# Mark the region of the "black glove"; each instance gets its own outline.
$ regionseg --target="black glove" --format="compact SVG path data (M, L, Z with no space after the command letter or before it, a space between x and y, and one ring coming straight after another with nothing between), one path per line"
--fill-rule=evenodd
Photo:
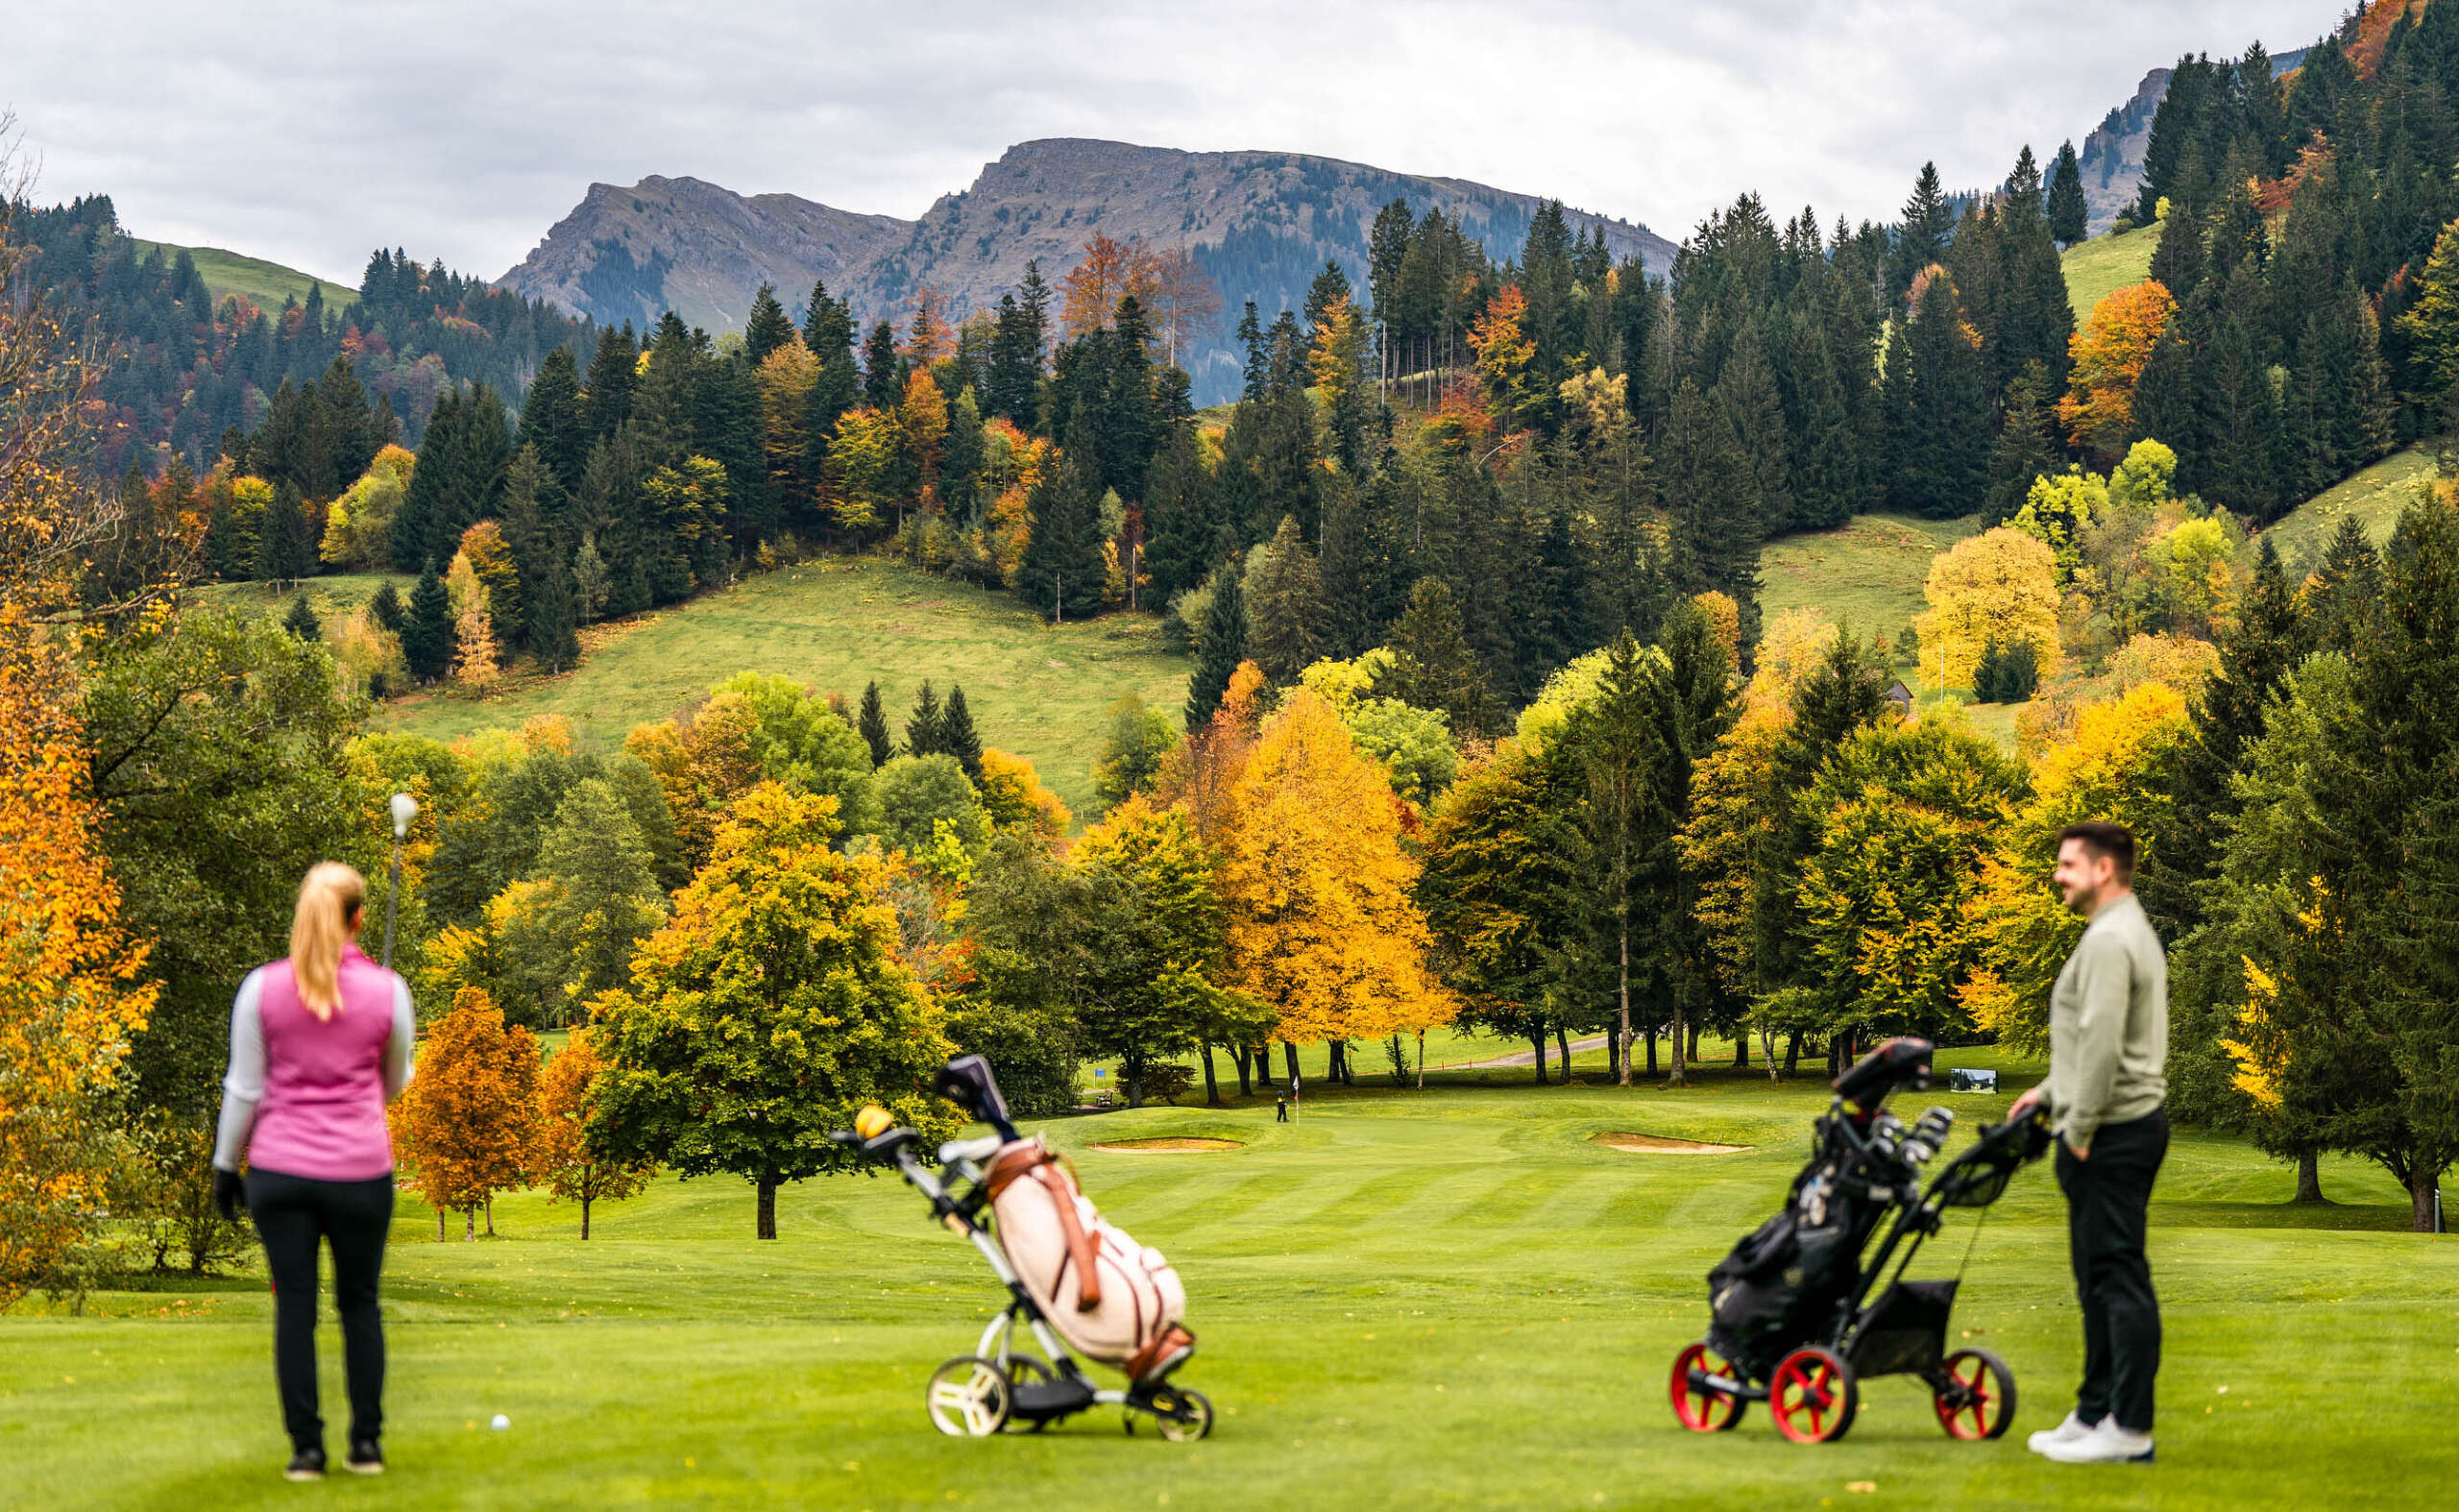
M224 1219L234 1224L238 1219L238 1210L244 1200L244 1183L239 1173L216 1167L213 1174L213 1199Z

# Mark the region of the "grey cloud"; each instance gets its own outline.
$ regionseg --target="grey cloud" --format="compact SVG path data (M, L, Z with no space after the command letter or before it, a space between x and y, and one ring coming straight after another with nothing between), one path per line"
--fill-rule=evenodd
M0 66L0 105L13 106L43 162L47 196L107 190L138 234L231 247L353 281L369 248L395 244L490 276L516 262L592 181L691 174L746 192L786 191L857 210L915 215L1017 139L1089 134L1181 148L1302 150L1554 195L1680 236L1711 208L1753 188L1782 211L1810 203L1826 218L1887 216L1925 159L1957 186L1995 181L2026 140L2045 155L2130 95L2142 73L2190 48L2228 56L2258 37L2276 51L2304 45L2334 22L2335 6L2273 0L2035 4L1754 0L1628 6L1595 0L1385 5L1230 3L1164 13L1111 5L693 6L641 3L309 5L236 0L211 6L120 0L106 26L61 7L20 17Z

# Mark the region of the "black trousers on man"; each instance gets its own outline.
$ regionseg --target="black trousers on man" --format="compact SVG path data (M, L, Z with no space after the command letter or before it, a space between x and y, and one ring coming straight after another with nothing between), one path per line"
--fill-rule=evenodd
M2084 1372L2075 1409L2080 1420L2091 1425L2113 1413L2120 1428L2148 1434L2154 1426L2155 1385L2161 1349L2161 1324L2145 1251L2148 1201L2170 1138L2165 1112L2157 1110L2144 1117L2100 1127L2090 1143L2088 1158L2079 1160L2061 1140L2057 1151L2057 1179L2069 1203L2070 1249L2085 1332Z
M265 1250L276 1295L275 1361L284 1423L295 1450L324 1447L315 1348L319 1240L329 1240L333 1256L334 1292L342 1328L353 1445L380 1437L384 1346L378 1305L378 1278L394 1203L394 1183L391 1176L357 1182L322 1181L254 1169L247 1177L248 1206Z

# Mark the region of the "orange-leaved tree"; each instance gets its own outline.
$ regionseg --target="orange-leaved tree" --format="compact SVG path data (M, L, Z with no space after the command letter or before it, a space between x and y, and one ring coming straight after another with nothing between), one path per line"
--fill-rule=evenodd
M1411 893L1421 866L1400 842L1404 810L1378 766L1359 753L1344 725L1316 694L1301 688L1263 725L1238 783L1222 877L1230 950L1229 985L1274 1010L1293 1075L1297 1042L1376 1037L1450 1021L1456 1005L1427 968L1428 929Z
M580 1207L580 1238L589 1239L593 1203L628 1200L645 1188L656 1172L654 1160L609 1161L591 1149L585 1137L595 1082L603 1064L594 1041L594 1031L586 1027L573 1029L564 1047L548 1061L541 1075L540 1116L534 1173L554 1199L576 1201Z
M2135 387L2155 348L2177 310L2177 301L2159 280L2147 280L2119 289L2102 299L2070 340L2071 372L2069 392L2057 402L2057 415L2076 445L2089 449L2106 461L2116 458L2130 439Z
M415 1186L437 1211L439 1241L445 1236L444 1213L459 1209L465 1216L465 1239L475 1238L475 1212L490 1206L494 1192L525 1186L538 1134L539 1053L536 1038L524 1028L506 1025L500 1011L481 988L462 987L449 1014L431 1028L419 1055L416 1074L401 1100L396 1126L416 1166Z

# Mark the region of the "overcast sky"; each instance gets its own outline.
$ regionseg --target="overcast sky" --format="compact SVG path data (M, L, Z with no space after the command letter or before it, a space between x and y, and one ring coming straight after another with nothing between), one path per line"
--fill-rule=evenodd
M1782 213L1804 204L1857 219L1889 214L1927 158L1954 188L1997 180L2028 139L2047 158L2062 137L2081 138L2153 68L2190 49L2232 56L2257 37L2276 52L2305 45L2332 25L2346 0L1694 0L1679 5L1526 0L1395 5L1214 3L1197 8L943 0L889 6L415 1L309 5L255 0L117 0L107 8L52 1L14 6L0 61L0 95L41 158L44 199L107 190L135 235L263 255L351 284L378 243L492 278L519 260L595 182L692 174L746 193L783 190L849 209L914 217L1018 139L1075 134L1197 150L1284 149L1473 180L1644 222L1676 241L1712 207L1755 187Z

